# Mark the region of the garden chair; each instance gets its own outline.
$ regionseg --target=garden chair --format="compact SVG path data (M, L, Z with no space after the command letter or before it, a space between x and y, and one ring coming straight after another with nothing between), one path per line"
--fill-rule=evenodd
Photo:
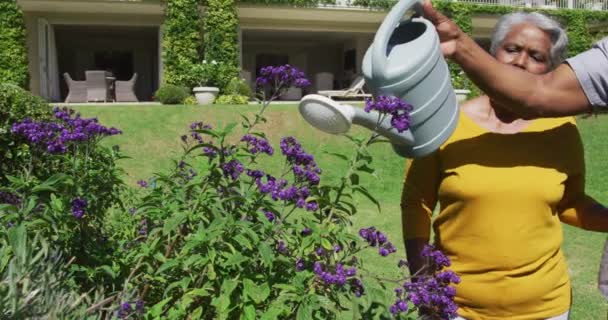
M334 75L332 73L326 72L320 72L315 75L314 82L316 91L325 91L332 90L333 88Z
M318 91L318 94L329 97L330 99L335 98L359 98L363 99L372 97L372 95L364 92L363 87L365 84L364 78L362 76L358 76L351 84L349 88L341 90L324 90Z
M115 81L115 97L117 102L138 102L137 98L134 91L134 87L137 79L137 73L134 73L131 79L126 81Z
M65 100L66 103L83 103L87 101L87 89L85 81L76 81L72 79L70 75L66 71L63 75L66 82L68 89L68 94Z
M104 101L102 102L112 101L106 77L108 76L107 71L93 70L85 71L87 91L87 102L97 102Z

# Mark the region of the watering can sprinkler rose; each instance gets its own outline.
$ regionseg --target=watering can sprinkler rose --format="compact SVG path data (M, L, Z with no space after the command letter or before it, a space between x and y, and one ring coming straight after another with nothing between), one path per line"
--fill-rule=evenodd
M366 103L366 110L340 103L320 95L313 94L303 97L299 106L299 111L306 121L319 130L333 134L342 134L348 132L353 123L377 132L390 140L396 153L401 156L410 158L424 156L438 149L449 137L457 126L459 112L457 100L451 83L449 69L442 55L438 36L433 25L422 17L403 18L406 12L412 8L420 17L423 3L419 0L401 0L391 10L384 19L363 59L362 70L366 83L375 99ZM390 119L381 115L391 115Z

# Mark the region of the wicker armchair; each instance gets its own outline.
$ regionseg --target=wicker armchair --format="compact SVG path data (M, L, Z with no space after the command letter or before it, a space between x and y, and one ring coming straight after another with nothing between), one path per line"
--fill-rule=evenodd
M66 71L63 75L66 82L68 89L68 94L65 100L66 103L82 103L87 102L87 87L85 81L76 81L72 79L70 75Z
M137 73L134 73L131 79L126 81L115 81L115 96L117 102L138 102L138 99L134 91L134 87L137 79Z

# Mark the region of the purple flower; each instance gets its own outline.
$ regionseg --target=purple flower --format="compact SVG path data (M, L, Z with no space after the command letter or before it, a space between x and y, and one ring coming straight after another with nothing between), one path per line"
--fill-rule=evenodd
M278 239L276 248L277 252L278 252L285 255L289 255L289 250L287 247L286 243L282 240L279 240Z
M234 159L228 162L223 164L222 166L222 170L223 170L225 176L230 177L234 180L237 180L242 172L244 171L244 167L243 166L238 160Z
M258 91L260 91L266 87L271 90L272 96L270 100L277 98L285 92L291 87L303 88L311 85L310 81L306 79L305 74L296 68L288 64L280 66L267 66L260 69L260 73L256 80L256 86Z
M20 122L14 123L11 129L11 133L24 137L31 144L53 154L60 153L65 153L70 145L98 140L102 137L116 135L122 132L115 128L108 128L98 123L97 118L84 119L78 113L72 118L74 111L66 108L62 109L54 108L53 111L58 122L46 121L34 121L30 119L26 119Z
M147 188L148 184L146 180L138 180L137 183L140 187L145 188Z
M306 210L309 211L316 211L318 209L318 205L317 202L313 201L312 201L306 204Z
M388 241L387 237L381 232L377 230L373 226L368 228L363 228L359 230L359 236L366 240L371 247L375 247L378 246L378 253L384 257L392 253L396 252L396 249L392 243Z
M258 138L252 135L248 134L243 136L241 140L247 143L248 149L250 153L254 154L261 153L265 153L269 155L273 155L274 150L267 140L262 138Z
M15 194L8 192L0 191L0 204L8 204L18 206L21 202L21 201L20 197Z
M322 256L326 254L326 250L324 248L320 247L318 247L315 251L316 254L321 257Z
M387 114L391 116L391 126L396 129L400 133L409 129L410 121L410 113L414 108L409 104L396 97L390 96L379 96L374 99L376 100L368 99L366 101L365 111L369 112L373 110L377 111L381 114Z
M303 236L307 236L311 234L312 234L312 230L309 228L305 227L301 232L302 237Z
M136 302L136 306L135 308L138 313L143 313L145 310L145 305L143 300L137 300Z
M460 283L460 279L452 270L440 271L445 267L450 265L449 259L444 254L430 246L426 246L423 250L423 256L427 258L429 267L429 272L416 277L413 282L404 282L403 287L407 293L405 297L402 296L403 291L395 291L398 297L398 301L403 300L411 302L414 306L418 307L421 312L428 315L432 318L445 319L450 319L455 316L458 308L454 301L456 290L452 285ZM401 309L404 305L395 304Z
M304 262L302 258L298 258L296 261L296 271L303 271L305 268Z
M268 220L269 222L273 222L275 219L275 215L271 211L265 210L261 210L265 213L264 214Z
M421 256L428 259L430 266L435 270L439 270L445 267L450 267L450 260L439 250L435 250L434 246L430 245L426 245L421 252Z
M71 201L72 208L72 214L75 218L79 219L83 217L85 213L85 211L87 204L87 200L83 198L76 198Z

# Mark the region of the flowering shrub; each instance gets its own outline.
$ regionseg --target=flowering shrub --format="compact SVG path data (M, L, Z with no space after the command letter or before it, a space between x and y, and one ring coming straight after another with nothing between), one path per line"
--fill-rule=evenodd
M34 120L27 118L12 125L11 132L16 140L23 140L29 148L29 157L23 165L23 170L16 175L4 176L10 183L0 186L0 232L15 225L25 226L30 234L41 236L48 240L60 250L66 257L74 258L74 265L95 267L109 258L104 244L108 244L103 234L104 220L108 209L119 204L119 192L122 185L121 174L115 163L121 157L116 148L109 149L100 145L101 140L109 136L120 134L120 130L103 126L94 118L83 118L71 110L55 108L53 112L54 120ZM96 277L94 271L83 271L83 284Z
M396 249L383 233L373 227L361 229L358 236L351 231L351 218L358 210L351 200L355 194L362 194L379 205L365 187L359 184L358 176L370 170L371 156L365 148L382 138L375 133L366 139L350 137L357 150L350 160L348 173L337 183L323 183L322 171L315 159L294 137L282 137L276 151L263 132L256 131L256 125L265 121L263 114L270 102L282 94L291 86L304 87L310 84L302 72L292 66L265 67L256 81L263 104L258 114L252 119L245 117L241 125L243 133L239 134L235 123L217 128L208 123L194 122L187 133L181 137L185 152L172 171L139 182L144 194L142 201L136 205L132 234L124 260L132 262L127 285L115 301L115 315L126 318L143 316L132 306L137 301L146 308L145 317L222 319L337 318L342 311L349 309L364 318L379 316L409 317L420 307L426 313L438 319L455 312L447 307L428 308L435 300L429 302L422 290L428 287L433 299L450 302L453 296L452 283L457 279L447 278L441 270L446 263L429 269L415 286L405 278L387 281L370 274L357 254L372 247L382 258L395 253ZM407 129L409 105L391 98L381 98L368 107L392 116L396 126ZM284 166L279 172L263 166L268 156L283 158ZM397 297L388 294L383 288L389 285L399 286ZM425 286L426 280L438 282L434 287ZM434 256L440 253L428 251Z
M347 136L356 148L352 156L335 155L347 161L348 169L339 181L324 181L322 168L296 137L283 137L276 147L256 125L265 122L264 113L270 103L291 87L304 87L310 84L302 72L288 65L264 68L256 82L263 105L253 118L244 116L240 127L235 123L217 127L209 123L193 122L181 139L184 151L171 170L139 181L137 190L124 189L121 198L116 197L120 181L114 161L120 157L116 150L103 148L99 144L105 137L120 134L119 130L100 125L96 119L85 119L66 109L54 109L54 121L23 120L13 124L12 133L27 142L33 156L56 162L61 171L41 181L31 179L30 173L43 169L31 167L20 176L7 177L11 185L0 187L0 228L2 232L0 254L0 271L8 275L5 261L18 261L12 253L18 246L11 238L19 229L46 239L58 251L58 258L48 265L62 273L60 278L49 278L62 289L55 302L80 294L92 306L73 310L91 317L131 319L336 319L348 314L361 319L384 318L410 319L419 313L433 319L447 319L455 313L453 285L459 280L452 272L443 270L450 262L439 252L430 247L423 253L430 261L413 282L405 273L405 261L394 267L405 275L397 279L386 279L369 271L360 256L363 251L377 251L379 261L399 252L385 234L373 226L352 231L352 216L358 212L353 200L356 195L363 195L379 207L378 202L359 181L359 176L373 171L367 147L383 140L376 132L365 138ZM379 97L367 105L368 110L376 110L400 130L407 130L409 105L393 97ZM19 306L13 310L54 310L48 299L25 301L23 292L10 291ZM281 169L263 166L272 157L280 157L285 165ZM47 275L51 269L29 268L22 273ZM90 292L105 293L105 298L91 296ZM7 290L0 284L0 293ZM8 311L8 318L17 313Z

